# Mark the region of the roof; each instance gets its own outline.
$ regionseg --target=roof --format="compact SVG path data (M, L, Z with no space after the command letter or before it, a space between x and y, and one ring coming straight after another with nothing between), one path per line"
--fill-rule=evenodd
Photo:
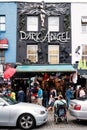
M68 3L73 2L87 2L87 0L44 0L44 1L44 2L48 2L53 3L51 2L55 3L53 2L59 2L57 3L62 2L70 2ZM0 2L42 2L43 0L4 0L0 0Z

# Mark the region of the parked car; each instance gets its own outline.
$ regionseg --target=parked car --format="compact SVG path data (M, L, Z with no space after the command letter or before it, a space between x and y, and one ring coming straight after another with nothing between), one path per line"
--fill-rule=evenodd
M19 126L19 128L26 130L28 130L35 127L36 126L42 125L43 124L47 122L47 120L48 114L46 109L45 108L45 107L38 105L30 103L28 103L18 102L14 100L9 97L5 96L0 96L0 126Z
M77 119L83 120L87 120L87 95L84 96L77 99L74 99L70 101L69 111L71 115L75 117Z

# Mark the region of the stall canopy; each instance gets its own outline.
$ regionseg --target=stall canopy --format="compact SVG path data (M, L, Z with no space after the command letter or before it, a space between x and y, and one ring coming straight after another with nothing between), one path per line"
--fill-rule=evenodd
M20 65L16 67L16 72L75 72L76 71L71 64L61 64L55 65L51 64L45 65L34 65L30 64L32 65Z
M16 72L16 69L14 68L10 68L12 67L9 68L5 70L3 75L4 79L8 79L12 77Z

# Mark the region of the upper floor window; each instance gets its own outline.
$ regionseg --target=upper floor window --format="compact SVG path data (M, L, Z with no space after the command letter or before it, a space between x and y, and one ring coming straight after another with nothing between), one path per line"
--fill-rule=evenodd
M5 16L0 16L0 31L5 31L6 30L6 26L5 28L6 24L6 20Z
M82 31L82 32L87 33L87 16L83 16L81 19Z
M38 52L38 46L36 45L27 45L27 57L31 62L36 63L38 60L38 55L37 50Z
M49 45L48 48L48 62L51 64L58 64L59 62L59 45Z
M51 16L53 17L48 17L48 29L49 33L50 31L57 32L59 31L59 17L57 17Z
M82 47L82 60L86 60L87 62L87 45L83 44Z
M38 31L38 16L27 16L27 31Z

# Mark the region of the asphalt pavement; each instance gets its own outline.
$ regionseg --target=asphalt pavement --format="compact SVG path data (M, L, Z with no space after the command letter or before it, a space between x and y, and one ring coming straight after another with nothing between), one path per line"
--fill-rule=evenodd
M68 113L70 112L67 112L68 124L65 122L59 122L57 125L54 121L54 115L52 111L50 111L48 115L48 122L45 124L41 126L34 129L35 130L74 130L72 129L77 130L87 130L87 121L78 121L73 117Z

